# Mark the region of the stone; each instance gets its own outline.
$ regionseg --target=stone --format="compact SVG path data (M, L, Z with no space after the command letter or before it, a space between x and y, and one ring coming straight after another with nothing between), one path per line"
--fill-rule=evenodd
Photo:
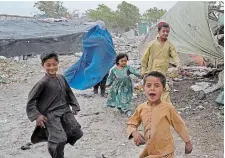
M200 91L198 95L198 99L201 100L205 99L206 97L206 95L204 91Z
M200 110L204 110L206 108L204 107L201 105L200 104L197 108Z

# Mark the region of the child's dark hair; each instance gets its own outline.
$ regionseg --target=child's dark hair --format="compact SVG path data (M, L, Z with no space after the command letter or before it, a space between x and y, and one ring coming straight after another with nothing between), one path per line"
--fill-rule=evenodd
M144 76L143 83L144 86L146 83L147 78L151 76L154 77L159 78L163 86L164 89L166 85L166 79L165 75L160 72L156 71L153 71Z
M50 51L52 52L46 52L41 54L40 59L41 57L42 66L46 61L46 60L54 58L57 62L59 62L58 58L58 54L54 51Z
M170 27L169 24L168 24L164 22L162 22L162 23L158 25L158 31L160 31L163 27L168 28Z
M119 53L116 57L116 65L119 65L119 60L125 57L128 59L126 60L130 60L128 58L128 55L124 53Z

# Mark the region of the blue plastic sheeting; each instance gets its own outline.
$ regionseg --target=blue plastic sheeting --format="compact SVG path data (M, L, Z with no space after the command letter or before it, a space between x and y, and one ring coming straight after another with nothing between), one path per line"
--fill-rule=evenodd
M100 82L110 69L114 66L115 62L116 52L114 51L114 47L112 39L109 32L106 30L101 28L97 25L96 25L87 32L84 36L82 40L83 48L83 53L81 57L77 62L64 72L64 75L66 79L70 86L71 87L75 89L84 90L94 86L95 85Z

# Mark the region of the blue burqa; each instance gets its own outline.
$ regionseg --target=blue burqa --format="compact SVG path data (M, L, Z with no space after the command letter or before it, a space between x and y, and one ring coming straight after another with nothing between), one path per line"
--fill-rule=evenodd
M80 90L84 90L94 86L95 85L100 82L103 78L113 66L115 63L116 52L114 51L114 47L112 39L110 34L107 30L102 28L98 25L96 25L87 32L84 36L82 40L83 48L83 53L80 59L68 69L64 72L64 75L67 81L72 88Z

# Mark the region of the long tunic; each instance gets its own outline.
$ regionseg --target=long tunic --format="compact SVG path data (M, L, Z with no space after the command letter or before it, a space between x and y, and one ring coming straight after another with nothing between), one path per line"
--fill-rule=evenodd
M142 74L146 74L152 71L158 71L162 73L166 76L169 66L170 59L172 58L174 61L177 67L179 67L181 64L178 55L174 46L168 39L163 45L156 39L151 42L148 48L144 54L142 58ZM170 89L167 83L166 86L166 90L162 96L162 100L167 102L170 103L170 99L169 94Z
M130 66L127 66L122 69L118 69L116 66L112 68L109 75L107 79L106 85L111 85L109 96L109 98L107 101L107 106L115 107L120 108L124 112L130 110L130 106L133 94L133 90L132 81L129 75L132 74L133 74L136 76L140 76L140 74L134 69Z
M46 74L41 80L37 82L31 90L28 96L27 106L26 109L27 115L30 121L34 121L41 115L47 116L46 128L36 127L32 136L31 140L35 143L43 141L47 138L51 142L58 143L67 141L67 138L71 136L75 132L81 128L80 124L76 120L72 114L71 110L69 106L71 106L74 111L80 111L80 108L76 98L73 93L71 89L65 79L62 75L58 75L54 77Z
M147 143L143 152L140 157L141 158L147 157L148 155L148 158L155 157L162 157L166 155L171 154L172 155L174 151L174 141L171 133L170 126L172 126L182 139L184 142L188 142L190 140L189 137L187 128L184 122L173 106L174 105L168 104L170 103L163 102L159 105L153 109L152 109L151 105L148 104L148 102L146 102L138 106L135 112L132 117L128 120L127 124L128 126L127 128L128 138L130 138L133 136L131 134L135 131L136 131L140 124L142 123L144 128L144 137Z
M148 48L144 54L142 58L142 74L144 74L148 73L152 71L157 71L162 72L165 76L168 70L170 59L171 58L173 59L177 67L181 64L177 53L175 48L173 44L168 40L162 45L158 40L159 39L156 39L151 42Z

